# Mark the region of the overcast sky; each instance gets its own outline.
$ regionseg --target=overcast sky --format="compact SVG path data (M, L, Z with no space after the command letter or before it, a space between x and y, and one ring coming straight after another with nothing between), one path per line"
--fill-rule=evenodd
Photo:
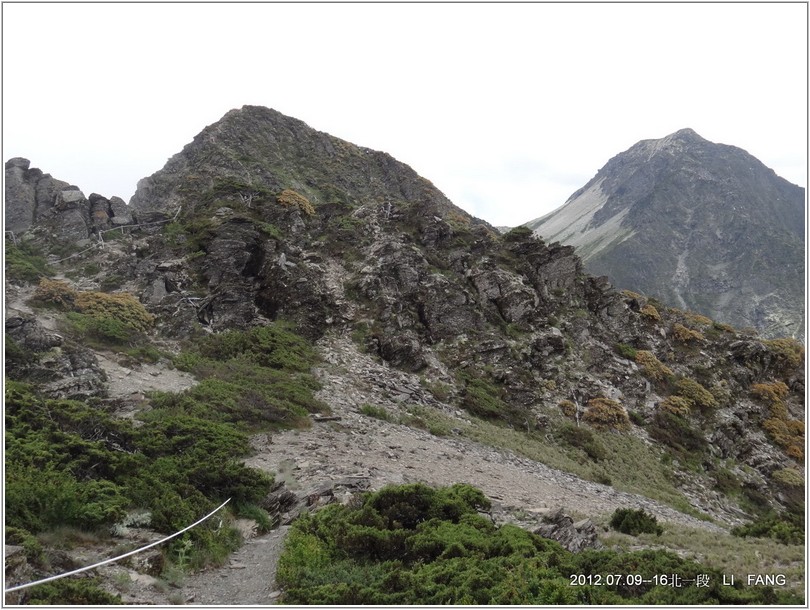
M496 225L518 225L559 207L612 157L642 139L659 138L688 126L707 139L742 147L792 183L807 186L807 4L7 4L3 11L3 156L24 156L42 170L90 192L130 199L140 178L152 174L208 124L218 121L228 110L247 104L269 106L352 143L387 152L415 169L465 210Z

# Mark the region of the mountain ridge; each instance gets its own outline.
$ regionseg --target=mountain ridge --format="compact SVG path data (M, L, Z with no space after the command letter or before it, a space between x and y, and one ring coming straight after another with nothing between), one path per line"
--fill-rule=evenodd
M503 511L536 509L538 502L570 500L595 522L607 523L606 507L639 506L682 526L707 521L695 530L723 533L775 510L781 515L799 510L803 488L804 350L793 341L765 339L632 292L615 290L605 278L588 275L572 246L544 242L522 227L503 234L455 207L432 184L389 156L345 143L268 109L245 107L206 128L161 170L140 182L126 225L109 200L59 186L50 207L6 242L7 374L36 388L37 398L15 385L9 400L17 418L33 405L54 409L57 400L73 414L89 408L98 422L150 421L126 434L152 434L189 418L207 417L192 436L233 423L244 455L228 469L254 482L239 489L280 520L288 518L278 503L290 500L290 488L259 494L259 472L291 485L300 478L306 502L352 474L373 485L419 481L444 483L455 474L510 503ZM27 217L31 204L45 205L50 199L35 197L42 173L14 159L7 164L7 210ZM179 488L222 501L204 482L220 469L195 463L193 482L174 472ZM29 442L30 427L13 427L21 442ZM168 446L187 437L177 433L152 446ZM503 488L506 479L523 482L527 491ZM409 457L424 447L436 448L436 456ZM172 392L152 394L149 381ZM117 478L121 496L135 493ZM110 323L110 310L124 320L123 326ZM430 459L446 461L429 470Z

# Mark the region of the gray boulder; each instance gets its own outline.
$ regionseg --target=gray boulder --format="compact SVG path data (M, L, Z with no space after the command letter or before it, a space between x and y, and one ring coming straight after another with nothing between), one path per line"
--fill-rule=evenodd
M572 552L578 552L590 548L598 549L602 546L597 539L596 529L592 522L587 519L574 523L572 518L560 509L544 518L545 523L532 532L545 538L552 539L560 543L563 547Z
M114 196L109 199L109 205L112 224L117 226L135 224L131 210L122 199L116 196Z

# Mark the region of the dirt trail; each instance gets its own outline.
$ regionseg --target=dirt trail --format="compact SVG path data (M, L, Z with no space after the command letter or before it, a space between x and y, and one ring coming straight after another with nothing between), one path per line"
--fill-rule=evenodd
M425 431L368 417L359 413L360 405L367 404L382 406L393 413L409 400L430 400L422 393L417 377L390 369L357 349L349 338L332 336L319 344L326 363L317 371L323 386L317 397L328 403L339 420L313 424L309 430L291 430L271 435L257 435L252 440L256 453L246 461L248 465L272 472L293 490L350 476L366 476L375 490L386 484L420 481L438 485L466 482L476 485L491 499L501 519L516 511L538 518L545 512L561 507L571 514L593 517L610 513L618 507L637 507L653 512L661 519L720 532L719 527L680 513L669 507L640 496L617 491L608 486L586 481L513 454L480 445L459 437L436 437ZM190 604L264 605L273 604L278 594L275 582L275 568L287 527L247 541L226 566L189 577L175 596Z
M290 526L283 526L265 535L249 540L233 555L227 565L215 571L207 571L190 576L182 586L183 596L186 604L215 605L241 605L252 606L273 604L280 593L275 587L276 564L283 547L283 541Z

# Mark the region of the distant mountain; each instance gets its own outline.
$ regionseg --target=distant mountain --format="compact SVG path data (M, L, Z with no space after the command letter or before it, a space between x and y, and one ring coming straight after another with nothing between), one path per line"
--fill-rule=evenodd
M547 240L575 246L590 274L607 275L615 286L653 295L678 308L688 309L739 327L755 327L764 337L803 336L804 312L804 213L805 189L785 181L747 152L737 147L709 142L690 129L683 129L662 139L641 141L612 159L559 209L525 225Z

